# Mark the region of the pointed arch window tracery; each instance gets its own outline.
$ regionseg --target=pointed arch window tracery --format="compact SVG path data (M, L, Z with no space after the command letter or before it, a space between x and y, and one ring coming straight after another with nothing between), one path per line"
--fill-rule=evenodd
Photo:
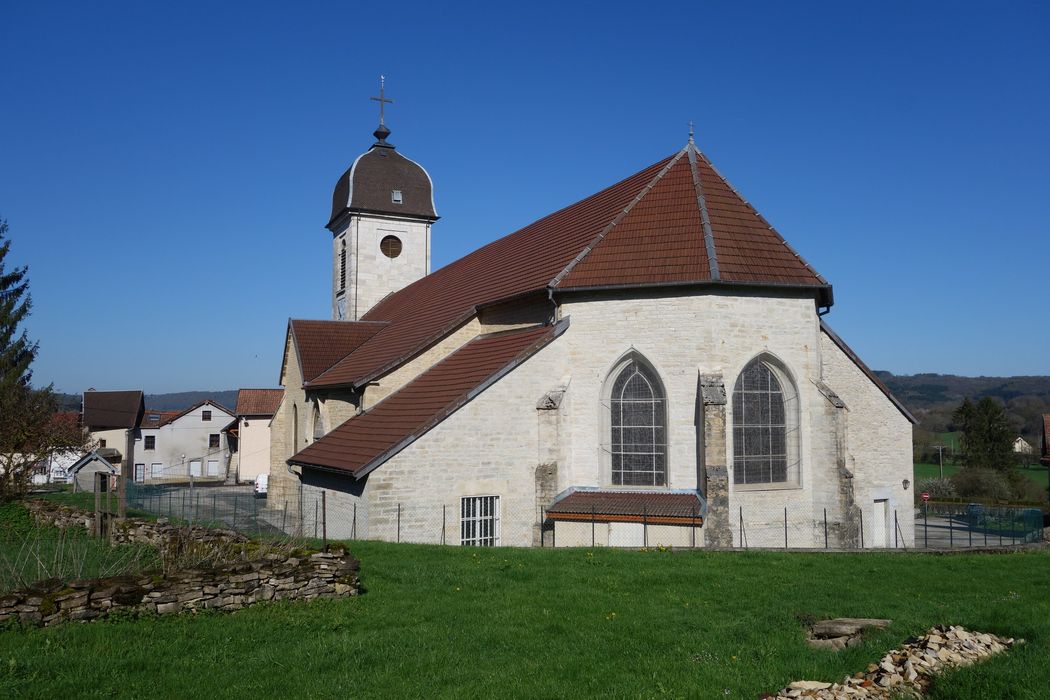
M619 486L665 486L667 482L667 444L666 397L655 371L633 356L619 371L612 385L609 400L611 439L610 443L612 484Z
M742 370L735 383L732 400L733 420L733 480L735 485L794 485L799 481L797 394L788 375L767 358L757 357Z

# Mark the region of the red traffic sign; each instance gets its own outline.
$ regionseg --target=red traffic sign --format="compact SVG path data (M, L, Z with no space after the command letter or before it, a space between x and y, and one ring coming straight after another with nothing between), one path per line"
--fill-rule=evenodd
M923 492L921 495L922 500L925 502L925 501L929 501L931 495L927 492Z

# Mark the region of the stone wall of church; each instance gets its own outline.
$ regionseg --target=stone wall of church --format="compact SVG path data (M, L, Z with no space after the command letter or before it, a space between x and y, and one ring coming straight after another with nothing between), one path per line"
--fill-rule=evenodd
M456 330L411 360L367 386L364 392L362 404L365 410L373 406L386 397L399 390L413 379L484 331L477 318L473 318Z
M286 460L291 456L293 447L292 426L293 405L297 408L296 413L303 414L306 403L305 393L302 388L302 379L294 345L289 334L286 340L284 371L280 382L285 389L283 398L270 422L270 458L267 502L271 505L290 503L290 515L297 515L299 487L298 477L289 471Z
M357 320L388 294L398 290L427 275L430 269L430 223L373 215L363 216L350 217L348 227L333 237L333 318L337 320ZM347 250L345 289L345 319L340 319L338 313L340 291L341 251L344 240ZM380 243L386 236L394 236L401 242L402 248L400 254L392 258L381 252Z
M914 541L914 483L906 491L902 485L905 479L913 482L912 447L912 425L902 413L835 343L825 334L821 333L820 338L823 355L825 381L839 396L847 406L847 467L852 473L857 502L863 512L864 542L865 547L894 546L894 515L906 545L910 547ZM878 527L883 519L886 527Z
M730 508L735 544L740 545L739 522L742 512L751 544L768 534L770 547L782 540L784 508L788 508L791 546L823 546L822 511L829 504L829 518L834 518L838 484L832 426L826 408L827 400L813 385L820 377L819 325L812 299L786 295L775 298L744 294L730 295L696 293L638 298L569 298L563 301L562 314L570 316L572 324L560 342L568 345L572 384L574 438L567 463L560 471L561 486L612 486L608 448L608 407L603 397L604 385L617 361L632 349L651 361L667 391L669 488L696 489L702 461L698 448L702 437L702 415L698 400L699 374L721 374L730 397L740 371L755 357L765 352L777 359L791 376L798 396L798 453L800 458L798 483L790 487L743 487L732 484L733 430L727 430L725 462L730 468ZM732 426L732 401L727 406L726 424Z
M535 474L539 457L538 440L537 400L556 387L564 371L565 353L557 340L491 386L440 424L369 474L364 491L367 501L367 532L370 537L392 541L460 544L460 498L471 496L499 496L503 545L532 546L536 501ZM339 504L344 520L351 511L348 507L357 500L351 479L343 479L341 484L318 484L331 490L328 498ZM333 525L331 507L329 511L329 531L346 531L347 523ZM358 530L363 527L358 506Z

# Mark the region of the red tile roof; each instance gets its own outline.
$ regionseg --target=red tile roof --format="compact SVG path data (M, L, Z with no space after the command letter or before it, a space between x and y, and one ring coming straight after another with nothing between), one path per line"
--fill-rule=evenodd
M235 414L239 416L273 416L284 394L284 389L240 389L238 393Z
M357 349L385 327L385 322L355 322L293 319L289 321L289 329L296 347L304 382L309 382Z
M694 522L698 525L702 524L703 504L696 492L681 493L661 492L635 492L578 490L571 492L548 507L545 512L549 518L556 520L572 520L610 522L648 522L652 524L688 524Z
M88 391L83 394L83 424L90 429L107 428L133 428L137 426L144 409L144 399L142 391Z
M156 411L146 410L140 427L145 429L158 427L167 423L175 417L179 415L179 411Z
M515 366L546 345L565 329L567 320L556 326L540 326L479 336L436 364L398 391L363 413L350 419L291 458L288 463L345 471L360 477L425 433Z
M548 288L556 293L598 287L680 284L784 286L809 290L823 306L831 303L831 286L795 253L756 211L718 173L691 142L681 151L592 196L541 219L438 270L384 299L365 315L365 321L383 321L389 324L342 357L334 350L324 357L332 364L306 380L312 387L362 385L399 365L471 318L479 305Z

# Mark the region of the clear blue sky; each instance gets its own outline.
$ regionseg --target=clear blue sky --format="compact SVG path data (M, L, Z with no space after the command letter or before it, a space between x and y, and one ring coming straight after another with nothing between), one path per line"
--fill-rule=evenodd
M688 119L696 120L698 144L733 183L836 288L830 322L872 367L895 373L1050 374L1048 203L1050 199L1050 3L855 2L520 3L509 9L490 3L68 3L12 1L0 8L0 217L8 219L13 247L8 263L29 265L35 309L27 327L41 347L34 378L62 390L140 388L152 392L276 385L287 318L328 318L330 235L325 229L335 178L372 142L378 74L388 75L390 141L430 171L441 218L432 232L435 268L671 154L685 143Z

